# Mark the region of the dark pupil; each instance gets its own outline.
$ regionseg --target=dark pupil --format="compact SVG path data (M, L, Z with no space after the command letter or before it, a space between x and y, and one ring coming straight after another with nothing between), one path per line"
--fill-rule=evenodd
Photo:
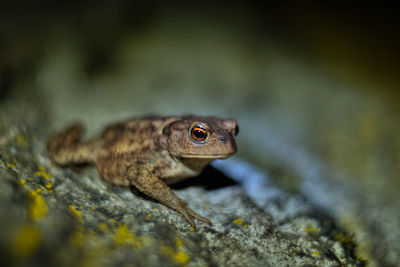
M196 129L193 131L193 135L197 138L201 139L205 137L205 133L201 130Z

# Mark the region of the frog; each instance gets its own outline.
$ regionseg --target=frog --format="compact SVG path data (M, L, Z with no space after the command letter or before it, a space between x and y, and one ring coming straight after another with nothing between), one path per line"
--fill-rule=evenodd
M224 119L211 116L203 116L185 115L183 116L152 116L133 118L115 123L105 128L99 136L88 140L81 140L85 129L82 123L76 122L56 133L46 142L47 151L52 162L63 167L78 166L84 164L94 164L102 179L111 184L118 186L133 187L143 194L175 211L183 216L192 228L196 228L195 219L212 226L211 221L195 212L181 199L175 194L170 185L191 177L198 176L206 166L215 160L228 158L237 152L237 147L235 139L239 131L237 120L233 118Z

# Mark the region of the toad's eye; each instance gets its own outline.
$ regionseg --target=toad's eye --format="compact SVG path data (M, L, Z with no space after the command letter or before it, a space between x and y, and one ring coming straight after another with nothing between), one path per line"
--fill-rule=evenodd
M191 130L190 132L191 136L194 141L201 142L206 140L208 134L206 130L206 129L202 128L204 127L198 126L194 126Z

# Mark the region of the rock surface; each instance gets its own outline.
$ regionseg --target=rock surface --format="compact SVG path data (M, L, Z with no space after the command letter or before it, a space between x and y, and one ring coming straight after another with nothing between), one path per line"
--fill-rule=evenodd
M354 254L354 243L349 235L335 225L334 220L308 203L300 197L288 195L272 184L266 174L250 164L238 159L216 162L215 167L227 173L230 177L211 168L191 185L178 186L177 192L195 210L212 220L213 226L198 223L198 229L192 230L183 218L162 205L134 194L129 189L112 186L101 180L95 169L89 166L76 170L56 166L51 163L44 149L43 143L48 133L43 115L36 103L23 106L30 110L32 122L41 122L40 125L23 122L24 113L12 114L12 123L4 117L1 123L0 187L1 259L10 266L114 266L118 265L133 266L353 266L364 264ZM1 113L9 115L13 105L2 106ZM206 180L211 176L224 182L215 187L215 182Z

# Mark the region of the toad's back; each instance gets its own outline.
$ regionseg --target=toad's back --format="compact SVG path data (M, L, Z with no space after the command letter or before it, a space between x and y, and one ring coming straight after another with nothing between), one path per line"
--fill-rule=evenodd
M100 151L104 153L122 153L128 151L130 152L139 151L146 147L152 146L154 142L153 141L157 131L160 121L139 120L135 119L125 123L119 123L108 127L104 131L101 137Z
M161 166L166 165L164 156L167 150L160 142L163 127L175 118L169 117L162 118L150 117L152 118L134 119L125 122L112 125L105 129L100 139L98 146L97 154L95 162L97 169L104 179L117 185L130 186L129 182L124 177L127 168L131 165L140 165L144 158L157 162L157 166Z

